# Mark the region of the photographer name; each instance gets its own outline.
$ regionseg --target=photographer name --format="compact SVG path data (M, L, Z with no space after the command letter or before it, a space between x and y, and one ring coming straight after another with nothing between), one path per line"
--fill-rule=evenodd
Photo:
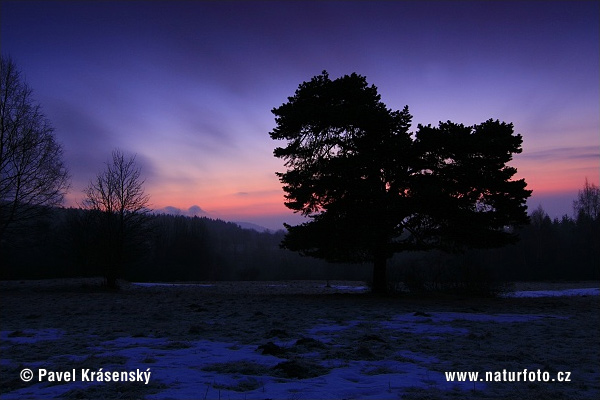
M38 381L41 382L45 381L50 382L73 382L77 381L86 382L143 382L148 385L151 374L150 368L143 370L138 369L131 371L103 371L103 368L99 368L98 370L86 368L78 370L74 369L67 371L51 371L43 368L38 370Z

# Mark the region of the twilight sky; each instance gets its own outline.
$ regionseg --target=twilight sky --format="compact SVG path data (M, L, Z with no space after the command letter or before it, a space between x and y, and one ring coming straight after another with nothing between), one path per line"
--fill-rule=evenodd
M367 76L368 83L376 85L386 106L397 110L408 104L415 126L449 120L472 125L492 118L514 123L516 131L524 136L523 152L512 163L534 192L529 211L541 204L553 218L572 213L572 201L586 179L598 185L600 170L600 1L484 1L279 1L1 1L1 54L13 58L55 129L73 178L67 204L76 206L86 185L103 166L116 146L128 154L137 154L153 208L255 223L274 229L282 228L282 221L297 223L299 219L283 206L283 191L274 171L283 171L283 163L271 154L278 144L267 135L275 125L271 109L287 101L301 83L327 69L332 79L354 72Z

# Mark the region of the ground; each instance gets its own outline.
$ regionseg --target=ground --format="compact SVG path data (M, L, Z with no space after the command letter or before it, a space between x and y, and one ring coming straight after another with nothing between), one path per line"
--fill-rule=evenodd
M0 281L1 299L0 385L3 398L149 398L249 399L382 398L430 399L445 398L569 398L600 398L600 303L598 295L526 298L518 297L477 299L454 296L370 296L359 283L332 282L333 288L325 288L325 282L277 282L207 283L200 285L147 286L128 284L118 293L102 291L94 280ZM445 371L514 372L526 370L548 372L551 380L560 372L570 372L570 382L447 382ZM49 371L150 371L152 377L146 382L59 382L37 381L40 368ZM532 290L598 287L598 282L568 283L520 285L517 289ZM18 374L26 367L35 372L32 382L23 382Z

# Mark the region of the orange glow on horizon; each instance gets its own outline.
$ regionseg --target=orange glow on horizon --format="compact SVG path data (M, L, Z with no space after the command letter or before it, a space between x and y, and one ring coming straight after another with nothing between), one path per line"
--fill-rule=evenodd
M263 179L250 180L247 175L243 177L229 175L229 179L215 179L208 182L198 179L197 183L192 179L177 182L171 179L156 179L146 182L145 192L150 195L150 209L161 210L171 206L178 209L186 216L190 208L194 206L200 207L206 216L223 219L254 218L294 214L284 204L284 193L279 182L272 177L265 178L267 174L262 174ZM573 160L560 159L542 163L534 159L519 157L508 164L518 169L513 179L526 179L528 190L533 190L533 195L560 195L576 193L583 187L586 177L589 183L598 185L600 169L595 161L589 159L576 164ZM65 207L80 207L83 200L83 191L72 188L65 198ZM190 174L189 178L196 176Z
M188 193L189 197L177 196L170 197L168 193L156 189L146 192L150 194L150 207L156 211L168 207L175 207L185 213L191 206L198 206L208 215L223 218L233 215L237 217L244 216L252 217L278 215L293 212L284 205L284 191L268 191L258 194L247 194L233 193L218 195L203 195L199 193ZM534 195L558 195L576 192L583 188L586 176L589 183L598 185L598 178L593 176L592 171L588 174L581 175L579 179L574 180L570 173L553 170L543 174L530 174L526 176L516 176L515 179L525 178L527 183L527 189L532 190ZM82 206L83 194L71 191L65 197L64 206L76 208Z
M600 170L598 166L581 164L577 165L567 162L559 162L542 164L531 162L521 162L517 165L512 164L517 167L518 171L513 179L520 179L524 178L527 183L527 189L532 190L537 194L557 194L575 192L582 189L586 178L590 182L598 186Z

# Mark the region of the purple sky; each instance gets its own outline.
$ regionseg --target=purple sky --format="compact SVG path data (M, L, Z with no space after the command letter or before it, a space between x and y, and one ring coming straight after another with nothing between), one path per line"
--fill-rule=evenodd
M378 87L383 101L392 109L410 108L414 124L437 124L439 120L473 124L492 118L512 122L524 138L524 152L512 162L534 191L530 209L541 204L552 217L573 213L570 205L586 179L598 185L600 170L600 1L541 2L373 1L332 2L174 1L1 1L1 51L14 59L56 130L74 180L67 204L76 205L86 184L101 168L115 147L138 156L154 208L255 223L277 230L283 221L299 221L283 205L283 192L274 172L283 170L282 162L271 155L276 144L267 134L275 125L270 110L288 100L299 84L326 69L332 78L357 71Z

